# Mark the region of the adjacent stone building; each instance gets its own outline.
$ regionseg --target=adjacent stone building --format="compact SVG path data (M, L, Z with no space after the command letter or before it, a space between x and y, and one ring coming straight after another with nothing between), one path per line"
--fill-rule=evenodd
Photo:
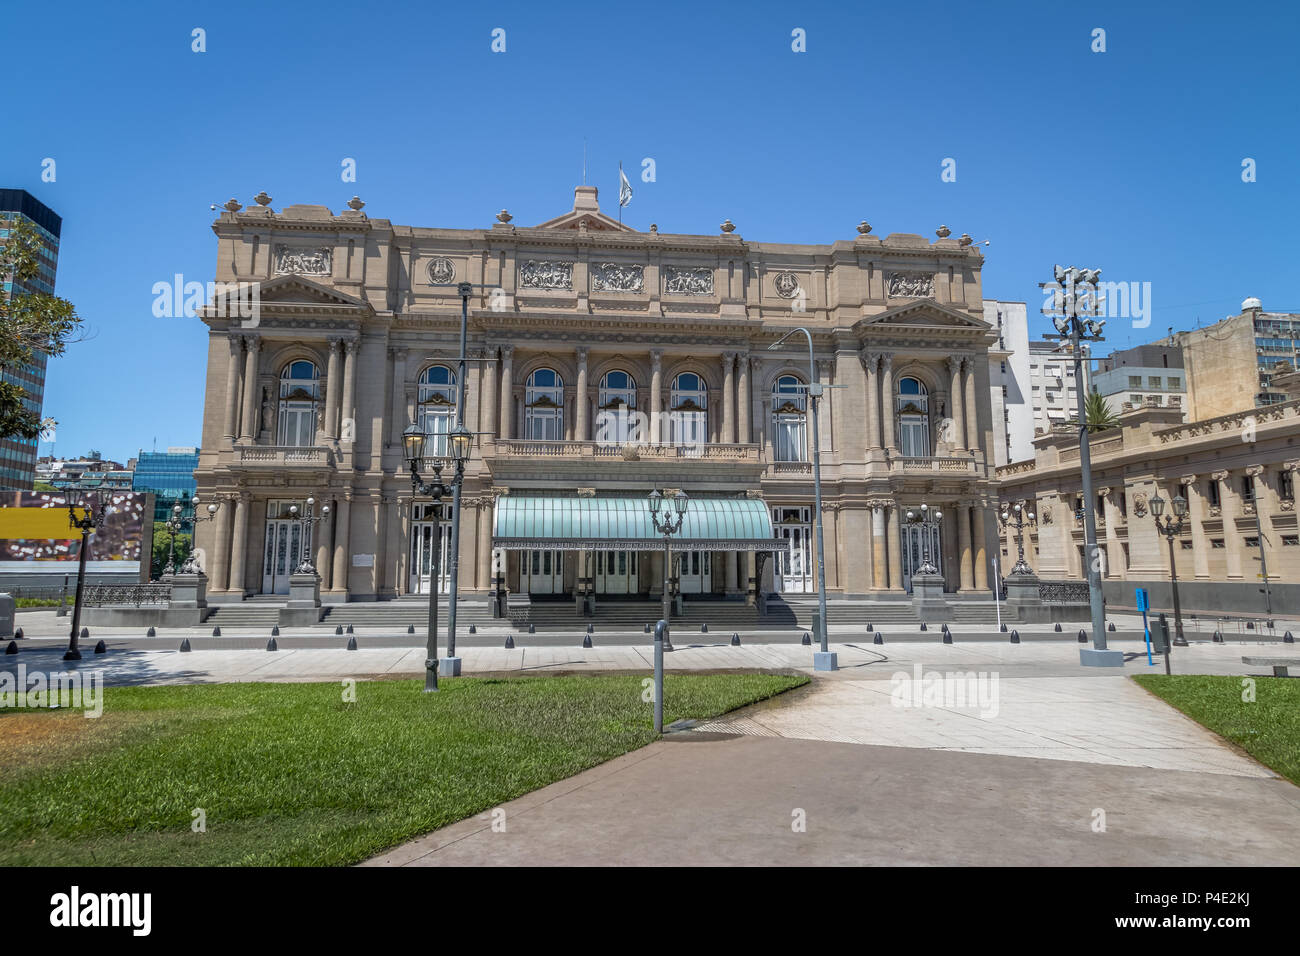
M448 549L448 528L431 520L430 502L413 492L400 438L408 423L418 423L439 455L458 412L459 281L471 283L464 423L477 436L465 480L459 554L459 590L485 594L499 573L516 594L654 596L663 588L662 542L648 545L633 532L652 488L685 489L698 520L676 541L684 594L740 599L757 588L796 593L815 589L808 349L801 334L772 352L767 347L799 325L811 330L815 381L826 387L820 413L827 590L840 595L902 596L925 552L942 567L949 592L988 591L994 545L989 352L997 337L984 317L980 276L983 258L967 237L875 236L864 221L853 238L815 245L748 242L726 221L716 236L637 231L600 212L594 187L578 187L572 209L537 226L518 226L504 209L490 228L410 227L367 216L356 198L339 214L312 204L273 210L265 193L246 209L232 199L215 224L218 282L245 284L221 295L202 313L210 338L197 494L222 503L215 521L199 523L197 542L215 603L288 592L288 576L305 555L313 558L325 602L370 601L446 588L447 559L431 581L432 549ZM902 517L923 502L945 513L938 532L904 524ZM302 515L311 496L317 519L308 546Z

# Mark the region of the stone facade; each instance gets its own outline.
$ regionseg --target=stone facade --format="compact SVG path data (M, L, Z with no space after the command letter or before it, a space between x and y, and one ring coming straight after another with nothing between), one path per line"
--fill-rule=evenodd
M820 411L827 589L840 594L902 594L909 569L898 513L925 501L946 511L940 550L947 590L987 589L994 544L989 357L996 337L983 317L979 251L960 240L897 234L810 245L752 243L726 228L714 236L637 232L600 212L594 187L578 187L573 209L536 227L515 226L504 209L488 229L417 228L368 217L357 200L338 216L320 206L228 208L216 221L218 281L254 283L257 317L232 317L219 299L203 313L210 335L198 494L230 503L197 532L213 602L284 592L306 529L286 509L311 495L331 512L313 527L310 549L325 603L392 598L428 588L426 501L413 495L401 448L401 432L412 421L442 431L454 410L461 301L455 283L472 283L464 419L478 437L466 472L459 560L461 591L486 593L499 570L511 590L571 594L577 577L594 574L591 554L580 575L577 560L493 549L494 501L503 494L645 495L654 487L684 488L692 495L760 496L771 508L779 533L797 541L795 558L766 564L767 589L807 591L816 580L809 539L813 492L804 404L810 361L801 335L772 352L767 348L794 326L812 331L816 380L827 387ZM713 553L691 574L701 594L742 595L756 564L753 553ZM630 573L611 555L599 581L616 593L654 595L664 580L657 554ZM662 440L611 441L602 430L612 411L640 412ZM681 428L701 441L688 452Z

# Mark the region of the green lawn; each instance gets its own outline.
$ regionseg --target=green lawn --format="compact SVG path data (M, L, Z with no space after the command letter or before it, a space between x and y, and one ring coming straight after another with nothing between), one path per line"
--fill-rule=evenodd
M102 716L94 720L69 710L0 710L0 865L341 865L358 861L403 841L479 812L652 742L652 705L642 700L642 677L593 675L499 680L466 678L444 681L438 694L422 694L416 680L358 682L355 702L344 702L341 683L106 688ZM804 677L741 675L669 675L665 682L665 721L713 716L806 683ZM196 807L206 812L206 833L191 832Z
M1203 725L1239 746L1259 761L1296 784L1300 784L1300 680L1270 677L1255 677L1255 702L1243 702L1243 678L1238 676L1174 675L1142 675L1133 678L1142 686Z

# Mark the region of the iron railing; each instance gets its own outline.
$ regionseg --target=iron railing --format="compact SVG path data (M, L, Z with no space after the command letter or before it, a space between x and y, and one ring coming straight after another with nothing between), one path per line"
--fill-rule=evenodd
M103 607L126 606L138 607L143 606L169 606L171 597L171 585L164 583L151 583L130 585L88 585L84 587L83 606Z

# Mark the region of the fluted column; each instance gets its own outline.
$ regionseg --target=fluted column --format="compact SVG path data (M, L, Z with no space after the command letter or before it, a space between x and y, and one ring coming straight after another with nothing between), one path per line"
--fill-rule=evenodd
M513 438L513 345L502 345L501 350L500 403L499 415L500 425L499 435L503 439Z
M575 349L577 361L575 425L574 440L579 441L588 441L592 439L589 422L588 379L588 357L589 349L583 345Z
M737 441L741 443L752 443L751 410L752 406L749 386L750 378L749 374L750 360L748 355L741 355L738 359L738 430Z
M491 586L491 541L493 514L493 499L489 496L480 501L477 511L478 529L478 539L476 561L476 590L487 591Z
M1188 512L1193 549L1194 578L1198 580L1209 580L1208 555L1209 544L1204 529L1204 522L1207 516L1205 499L1202 489L1202 479L1196 474L1182 475L1182 482L1187 486Z
M1106 563L1106 569L1112 577L1123 578L1127 576L1127 567L1123 554L1122 543L1119 537L1119 527L1121 519L1120 510L1116 502L1116 492L1111 487L1103 487L1097 491L1103 496L1103 505ZM1121 487L1117 493L1122 496L1125 490Z
M723 353L722 359L723 377L723 415L722 432L719 440L723 443L730 443L735 442L735 402L734 369L737 353L728 351Z
M895 391L892 365L893 355L889 353L884 353L881 359L881 393L883 436L884 447L888 449L892 454L897 455L897 448L895 434ZM900 569L899 586L901 588L901 571Z
M393 378L391 400L391 426L389 430L390 444L401 446L403 432L408 423L405 419L405 386L407 349L393 349Z
M479 429L490 434L481 437L491 440L497 433L497 402L498 398L496 346L488 346L485 351L484 374L482 388L482 402L480 412Z
M880 502L871 503L872 521L872 540L871 544L872 566L871 571L872 589L877 590L884 590L888 587L887 578L886 542L887 541L886 514L887 505Z
M950 384L949 393L949 416L952 422L953 432L950 437L953 445L959 448L968 448L964 407L964 388L962 378L962 360L955 356L948 356L945 360L945 365L948 371Z
M749 380L752 384L750 390L751 394L749 401L751 412L748 441L758 444L760 457L763 453L764 437L767 431L766 398L763 393L762 386L763 377L762 370L762 358L752 355L745 360L749 370Z
M340 355L341 339L337 337L329 338L329 350L326 385L326 413L325 430L328 437L333 440L338 440L339 409L342 386L342 377L340 369Z
M970 506L964 503L959 503L955 510L955 517L957 524L959 558L960 590L969 592L974 586L974 574L971 529L972 510Z
M385 499L384 506L388 523L388 552L384 557L390 589L398 596L407 590L407 586L402 580L401 571L402 567L401 558L406 552L410 545L409 539L403 536L402 532L400 496L395 492L393 496Z
M245 561L247 549L248 519L248 508L249 496L247 492L240 492L236 497L231 555L229 589L243 596L245 589Z
M902 569L901 544L899 517L900 508L896 505L891 505L886 511L886 541L889 563L888 577L890 590L903 590Z
M239 433L237 417L239 406L240 376L242 356L242 341L240 335L228 334L229 356L227 374L227 388L223 436L226 441L234 442Z
M1280 577L1281 565L1281 556L1276 549L1280 543L1272 532L1271 516L1279 510L1279 498L1269 478L1269 471L1261 465L1254 465L1246 468L1246 474L1253 478L1254 488L1255 506L1258 512L1260 533L1259 542L1260 556L1265 559L1268 567L1269 583L1273 582ZM1261 574L1264 562L1261 562Z
M217 515L212 556L208 568L215 591L228 591L230 586L230 553L233 516L232 499L228 497L221 501Z
M331 503L331 514L313 528L316 552L314 562L317 572L320 577L320 588L325 591L329 586L331 556L330 531L330 525L334 518L334 508ZM318 508L327 502L323 498L318 504Z
M882 448L879 369L881 358L880 353L869 352L860 356L866 375L867 399L866 403L867 415L867 449Z
M656 444L665 441L662 416L662 349L652 349L650 353L651 363L651 375L649 400L650 444Z
M348 590L348 565L350 558L350 510L352 499L352 491L347 491L337 500L335 547L331 585L332 590L341 592Z
M964 447L972 451L980 450L981 444L978 423L978 406L976 396L976 377L975 358L967 356L962 360L966 371L964 403L964 408L966 423L965 430L966 434Z
M344 382L340 415L340 441L354 442L356 438L355 405L356 371L356 356L360 346L359 339L345 341L346 353L344 361Z
M988 572L987 539L985 521L986 506L977 500L973 508L974 530L974 567L975 589L983 591L989 588Z
M243 383L243 406L239 439L241 443L253 443L257 437L258 353L261 345L259 335L244 335L244 342L246 350Z

